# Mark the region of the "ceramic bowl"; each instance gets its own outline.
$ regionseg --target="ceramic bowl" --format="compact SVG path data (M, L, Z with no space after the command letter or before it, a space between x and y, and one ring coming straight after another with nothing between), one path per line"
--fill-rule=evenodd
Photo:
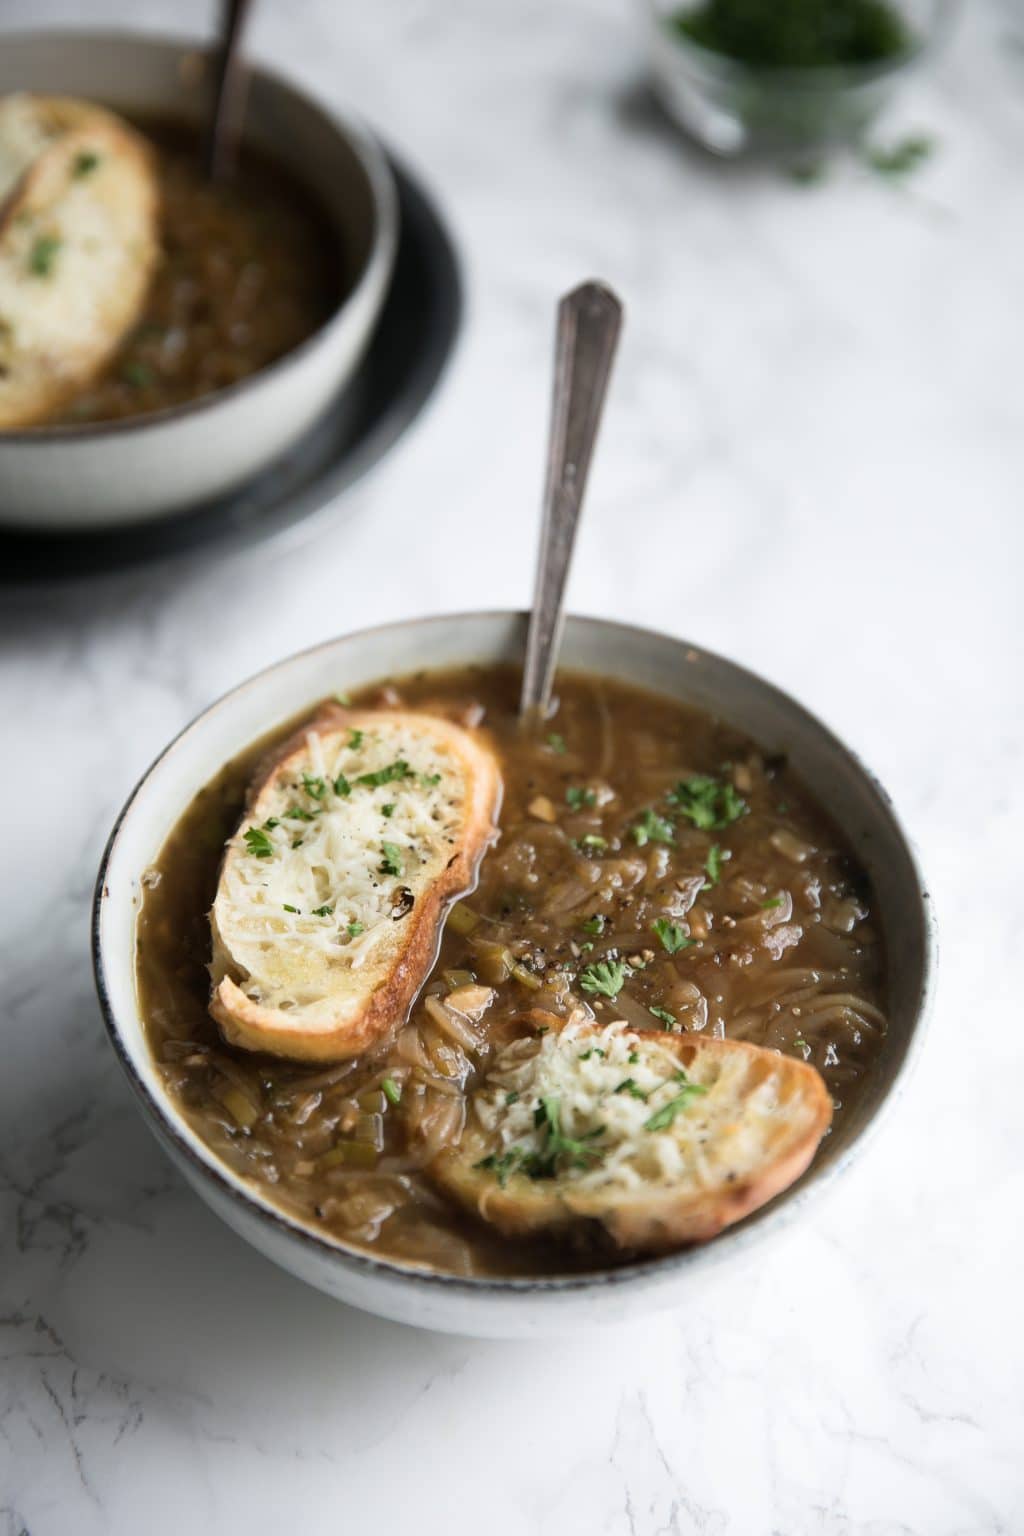
M715 1264L736 1264L804 1211L811 1212L877 1127L919 1048L933 970L931 907L911 848L886 794L856 758L823 724L780 690L735 664L676 638L600 620L569 618L561 662L653 689L713 712L772 751L785 751L798 774L841 824L872 880L890 962L890 1026L875 1074L854 1113L829 1137L806 1176L778 1199L708 1244L604 1272L549 1279L464 1279L435 1274L358 1254L299 1223L229 1170L208 1150L165 1091L143 1035L135 986L135 934L142 872L157 858L165 839L198 790L245 746L329 694L416 669L516 660L523 654L526 616L512 612L461 614L394 624L340 638L281 662L239 686L202 714L164 751L136 788L113 829L99 874L94 907L94 961L100 1001L112 1043L151 1128L195 1190L228 1225L277 1264L336 1298L381 1316L437 1330L496 1337L529 1337L586 1327L694 1297Z
M53 426L0 434L0 523L23 528L83 531L156 518L215 497L257 474L295 445L352 376L368 344L387 291L397 244L399 203L384 151L361 125L318 102L264 68L251 71L243 137L291 169L318 200L338 232L338 262L347 277L347 296L319 331L282 358L248 378L196 402L123 421L79 426ZM122 33L49 31L4 37L0 55L0 94L27 89L84 96L131 115L172 117L195 123L202 121L209 90L209 56L196 42Z

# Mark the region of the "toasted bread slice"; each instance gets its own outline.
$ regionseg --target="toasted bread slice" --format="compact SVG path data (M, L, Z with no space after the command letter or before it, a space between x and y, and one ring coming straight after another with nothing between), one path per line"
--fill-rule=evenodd
M482 738L440 718L413 712L335 709L323 714L282 752L255 786L247 815L227 848L211 918L213 941L211 1012L230 1043L308 1062L339 1060L360 1053L403 1021L436 956L443 921L450 902L473 886L480 857L494 837L502 785L497 760Z
M500 1053L476 1093L460 1146L444 1152L430 1169L437 1182L466 1207L507 1234L567 1233L600 1222L621 1249L657 1253L711 1237L771 1199L804 1172L831 1120L833 1103L816 1069L770 1050L730 1040L630 1030L622 1021L606 1025L570 1023L559 1032L516 1041Z
M158 194L151 155L143 139L113 114L81 101L19 94L0 99L0 386L0 430L35 424L51 415L102 369L139 315L158 254Z

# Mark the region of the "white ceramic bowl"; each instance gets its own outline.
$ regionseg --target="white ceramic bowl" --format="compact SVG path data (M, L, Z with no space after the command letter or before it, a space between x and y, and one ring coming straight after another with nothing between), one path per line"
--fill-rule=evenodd
M247 141L272 154L315 195L338 232L338 268L351 275L346 297L324 326L283 358L236 384L198 402L113 423L46 427L0 434L0 523L22 528L84 531L159 517L215 497L259 472L294 446L352 376L368 344L387 291L397 246L399 215L396 188L383 150L362 126L331 111L265 69L255 68L249 81L244 132ZM131 114L171 116L190 122L201 121L208 93L208 56L196 42L121 33L51 31L1 37L0 94L23 89L84 96Z
M743 668L678 639L597 619L569 618L562 653L563 665L627 680L712 711L771 750L786 752L796 772L841 824L871 878L890 963L890 1027L874 1077L854 1112L825 1143L806 1177L779 1198L709 1244L613 1270L564 1278L516 1280L465 1279L427 1273L354 1253L300 1224L235 1175L209 1151L165 1092L143 1034L135 988L135 931L142 871L156 859L169 832L199 789L240 749L328 694L417 669L516 660L523 654L525 615L503 612L440 617L384 626L335 640L290 658L249 680L210 707L167 748L132 794L111 835L99 875L94 908L94 959L98 992L111 1040L152 1128L186 1178L228 1225L283 1268L339 1299L385 1317L439 1330L498 1337L528 1337L583 1327L680 1301L703 1285L713 1264L734 1262L821 1199L833 1178L848 1165L890 1105L919 1045L933 971L933 935L929 901L908 841L884 792L846 747L794 700Z

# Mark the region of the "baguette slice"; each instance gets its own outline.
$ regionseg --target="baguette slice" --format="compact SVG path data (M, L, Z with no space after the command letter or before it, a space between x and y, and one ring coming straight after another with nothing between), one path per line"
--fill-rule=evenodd
M771 1050L728 1040L631 1030L623 1023L570 1022L560 1032L516 1041L499 1054L474 1096L460 1146L440 1154L430 1172L450 1196L509 1236L592 1231L599 1222L621 1249L654 1253L710 1238L770 1200L804 1172L831 1120L833 1103L816 1069Z
M403 1021L436 956L447 907L474 884L480 859L494 837L502 783L496 757L482 738L438 717L399 710L365 711L331 708L286 746L254 786L247 814L227 847L211 917L213 940L211 1012L229 1042L248 1049L306 1061L337 1061L363 1052Z
M111 112L73 99L18 94L0 99L0 375L0 430L32 425L48 417L101 370L139 315L158 254L158 192L150 153L143 139Z

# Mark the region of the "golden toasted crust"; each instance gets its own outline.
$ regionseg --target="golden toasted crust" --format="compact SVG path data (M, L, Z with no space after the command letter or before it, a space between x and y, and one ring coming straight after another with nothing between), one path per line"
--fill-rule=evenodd
M330 706L286 742L261 769L252 789L245 823L265 819L280 780L302 771L310 731L325 737L359 731L389 732L397 749L418 732L441 744L459 766L466 789L460 838L441 872L416 892L414 906L401 922L392 924L381 952L353 992L339 976L339 990L328 1019L305 1020L299 1008L286 1011L257 1002L242 989L237 963L224 942L218 917L229 862L240 854L236 843L228 846L211 922L214 943L210 1011L228 1041L243 1048L310 1062L327 1062L354 1057L381 1040L403 1022L437 955L444 919L452 901L472 888L482 854L493 839L502 783L496 758L485 742L445 720L409 711L363 711Z
M737 1117L766 1079L774 1078L778 1100L792 1107L799 1101L799 1124L780 1114L776 1130L766 1140L758 1167L744 1176L724 1180L710 1189L696 1184L654 1185L628 1195L579 1187L566 1178L535 1180L513 1173L503 1189L492 1173L477 1166L494 1148L494 1143L472 1119L457 1149L444 1152L429 1170L442 1188L468 1209L509 1236L585 1234L603 1228L619 1248L655 1254L709 1239L769 1201L805 1173L832 1119L832 1101L821 1075L810 1065L748 1043L693 1036L672 1037L661 1032L632 1031L642 1040L648 1039L672 1050L691 1077L695 1068L730 1058L744 1067L744 1098L736 1102Z

